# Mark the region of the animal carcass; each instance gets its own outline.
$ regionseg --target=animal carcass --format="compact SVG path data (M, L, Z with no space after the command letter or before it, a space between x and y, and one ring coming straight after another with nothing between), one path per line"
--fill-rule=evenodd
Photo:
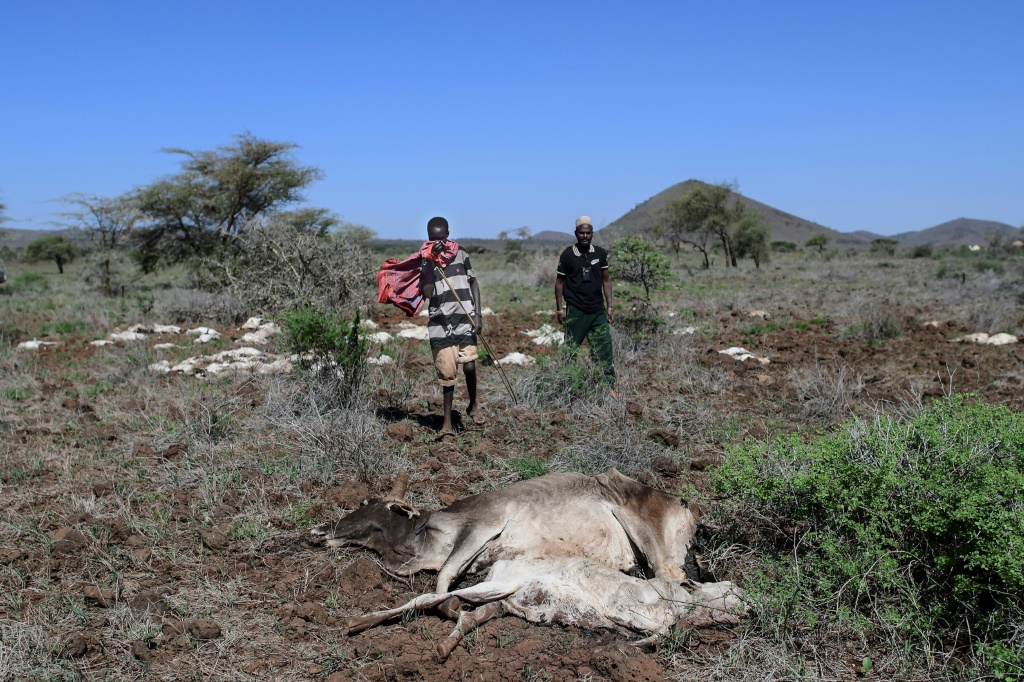
M500 560L562 558L583 558L622 572L641 570L653 577L676 580L686 577L683 567L695 532L695 520L685 501L625 477L615 469L594 477L573 473L550 474L460 500L446 508L421 514L404 502L405 486L388 498L375 499L336 522L326 523L312 530L312 534L330 546L356 545L371 548L381 555L388 570L403 576L426 570L438 570L436 591L443 594L460 575L478 572Z
M746 610L739 590L731 582L699 583L688 580L642 579L623 574L603 564L580 558L562 559L499 561L494 564L485 582L451 592L422 595L399 607L353 618L348 621L349 635L355 634L412 610L424 610L461 601L484 605L472 612L458 611L458 623L451 635L437 646L438 657L445 659L465 634L484 622L508 613L535 623L556 623L591 629L606 629L625 634L642 633L650 636L634 644L646 644L675 625L695 627L736 623Z

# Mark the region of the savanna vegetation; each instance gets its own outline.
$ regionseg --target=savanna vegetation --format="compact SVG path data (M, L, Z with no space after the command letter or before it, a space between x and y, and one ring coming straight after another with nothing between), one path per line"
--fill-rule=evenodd
M1017 347L950 343L967 332L1024 332L1024 255L1009 244L983 251L841 252L819 244L778 246L742 215L732 216L723 242L715 197L693 200L694 226L654 243L635 238L611 244L618 319L613 329L620 400L610 398L584 352L570 362L556 347L534 345L524 333L552 322L554 250L521 248L530 232L514 234L519 247L471 255L489 315L484 327L496 360L514 350L532 356L537 364L507 368L514 400L491 365L478 369L487 424L459 421L456 441L434 444L442 396L431 379L427 343L399 338L370 340L368 320L393 333L410 319L373 301L373 272L380 261L412 252L423 226L410 226L410 244L373 242L366 228L345 225L298 200L319 172L296 163L292 147L244 136L222 150L184 153L181 173L114 201L75 196L73 222L91 238L74 241L82 253L59 274L51 263L15 253L0 292L0 666L2 679L460 679L631 679L1018 679L1022 671L1021 544L1024 540L1024 362ZM400 470L413 477L410 501L424 509L550 471L600 472L611 467L688 499L704 520L696 551L703 569L744 586L752 613L737 629L674 631L651 653L622 653L607 635L500 620L486 624L442 665L431 659L431 644L452 627L429 613L348 639L342 632L346 616L391 605L430 589L432 576L398 579L383 572L368 551L310 547L305 531L389 487ZM183 360L198 347L183 335L95 348L87 343L139 322L217 326L213 351L238 346L239 323L254 313L274 319L281 329L270 348L295 357L293 373L276 376L247 373L204 378L153 372L156 359ZM715 351L741 345L770 363L738 362ZM37 351L16 348L30 338L60 343Z

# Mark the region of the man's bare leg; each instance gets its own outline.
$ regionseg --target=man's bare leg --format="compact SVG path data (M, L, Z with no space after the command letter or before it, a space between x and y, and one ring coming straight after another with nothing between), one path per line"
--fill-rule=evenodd
M453 402L455 390L455 386L443 386L443 424L439 435L443 437L444 434L453 434L454 430L452 426L452 416Z
M469 400L469 404L465 413L471 418L475 418L478 412L477 401L477 377L475 365L475 361L464 363L464 372L466 380L467 389Z

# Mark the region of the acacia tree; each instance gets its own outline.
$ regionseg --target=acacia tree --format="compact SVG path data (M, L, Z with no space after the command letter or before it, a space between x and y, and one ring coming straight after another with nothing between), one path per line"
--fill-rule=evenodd
M733 236L735 252L738 257L751 257L755 264L755 268L759 269L761 262L768 262L770 253L769 244L770 228L760 215L751 211L745 211L738 223Z
M112 250L123 244L124 240L128 238L137 223L143 218L134 196L125 196L112 198L91 196L80 194L73 194L62 198L61 202L78 209L61 214L67 219L65 226L81 230L86 233L91 241L98 244L101 249Z
M616 278L643 286L646 300L650 301L650 290L658 287L666 282L671 276L671 269L668 259L649 243L636 237L627 237L616 241L613 245L616 257L612 264Z
M57 265L59 273L63 274L65 264L73 261L77 254L74 244L62 236L56 235L37 239L25 246L25 257L31 261L53 260Z
M820 255L831 239L827 234L821 233L812 236L805 241L804 245L809 248L817 248Z
M524 242L530 238L531 229L527 226L523 226L512 230L503 230L497 235L497 239L505 241L504 250L506 262L510 264L519 264L525 259L526 255L524 248Z
M290 154L298 145L259 139L248 132L235 137L235 143L212 151L164 150L185 157L181 173L158 181L137 191L133 197L146 220L139 231L139 251L144 269L152 269L161 257L174 262L214 252L229 253L239 246L238 237L243 228L279 209L303 199L301 191L323 175L318 168L298 165Z
M736 255L732 237L731 228L744 214L743 206L733 198L735 186L727 183L712 185L702 183L693 187L680 199L670 202L662 217L659 231L678 252L678 245L688 244L703 254L705 270L709 267L708 242L716 238L721 242L727 265L737 266Z

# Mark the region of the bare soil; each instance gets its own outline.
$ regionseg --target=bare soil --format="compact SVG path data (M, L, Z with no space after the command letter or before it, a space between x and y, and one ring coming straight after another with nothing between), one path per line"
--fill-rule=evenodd
M639 651L612 634L534 625L509 617L488 622L441 664L434 658L434 647L454 625L429 612L348 638L345 617L396 605L433 587L433 574L403 579L386 574L369 550L327 550L310 544L307 529L388 488L389 480L289 480L272 466L277 440L250 443L262 456L232 469L209 467L216 481L199 478L217 443L217 423L227 430L260 415L266 382L243 377L218 381L219 393L197 388L204 380L118 368L126 359L70 336L54 349L17 355L18 375L28 394L7 393L2 437L7 443L0 473L0 617L8 641L19 635L38 677L97 679L658 680L677 675L656 652ZM710 435L693 444L677 424L659 423L659 406L680 396L676 366L690 362L722 376L714 403L735 416L740 426L731 439L817 425L799 417L807 389L793 383L799 372L844 367L848 377L847 408L862 415L887 404L938 397L951 390L977 392L988 401L1024 411L1024 352L1019 345L999 347L952 343L950 339L976 330L945 321L936 329L908 319L899 337L874 342L851 336L836 325L789 319L770 331L742 311L695 311L715 332L695 335L684 356L624 358L619 408L671 456L645 479L665 489L708 491L705 470L721 457L724 436ZM417 383L408 400L377 411L386 422L384 446L408 453L417 503L442 505L508 480L499 463L515 458L548 459L592 426L587 415L561 409L507 408L493 367L483 367L486 426L458 420L459 438L435 445L432 437L440 422L440 395L430 380L429 356L410 340L403 368ZM532 347L521 333L546 321L525 312L487 319L486 336L496 357L515 351L552 356L555 350ZM682 646L696 651L727 646L733 633L723 630L689 633ZM736 361L716 351L739 344L770 357L770 365ZM386 331L407 320L399 314L379 309L376 320ZM204 415L204 441L185 437ZM32 666L2 670L0 678L13 679Z

